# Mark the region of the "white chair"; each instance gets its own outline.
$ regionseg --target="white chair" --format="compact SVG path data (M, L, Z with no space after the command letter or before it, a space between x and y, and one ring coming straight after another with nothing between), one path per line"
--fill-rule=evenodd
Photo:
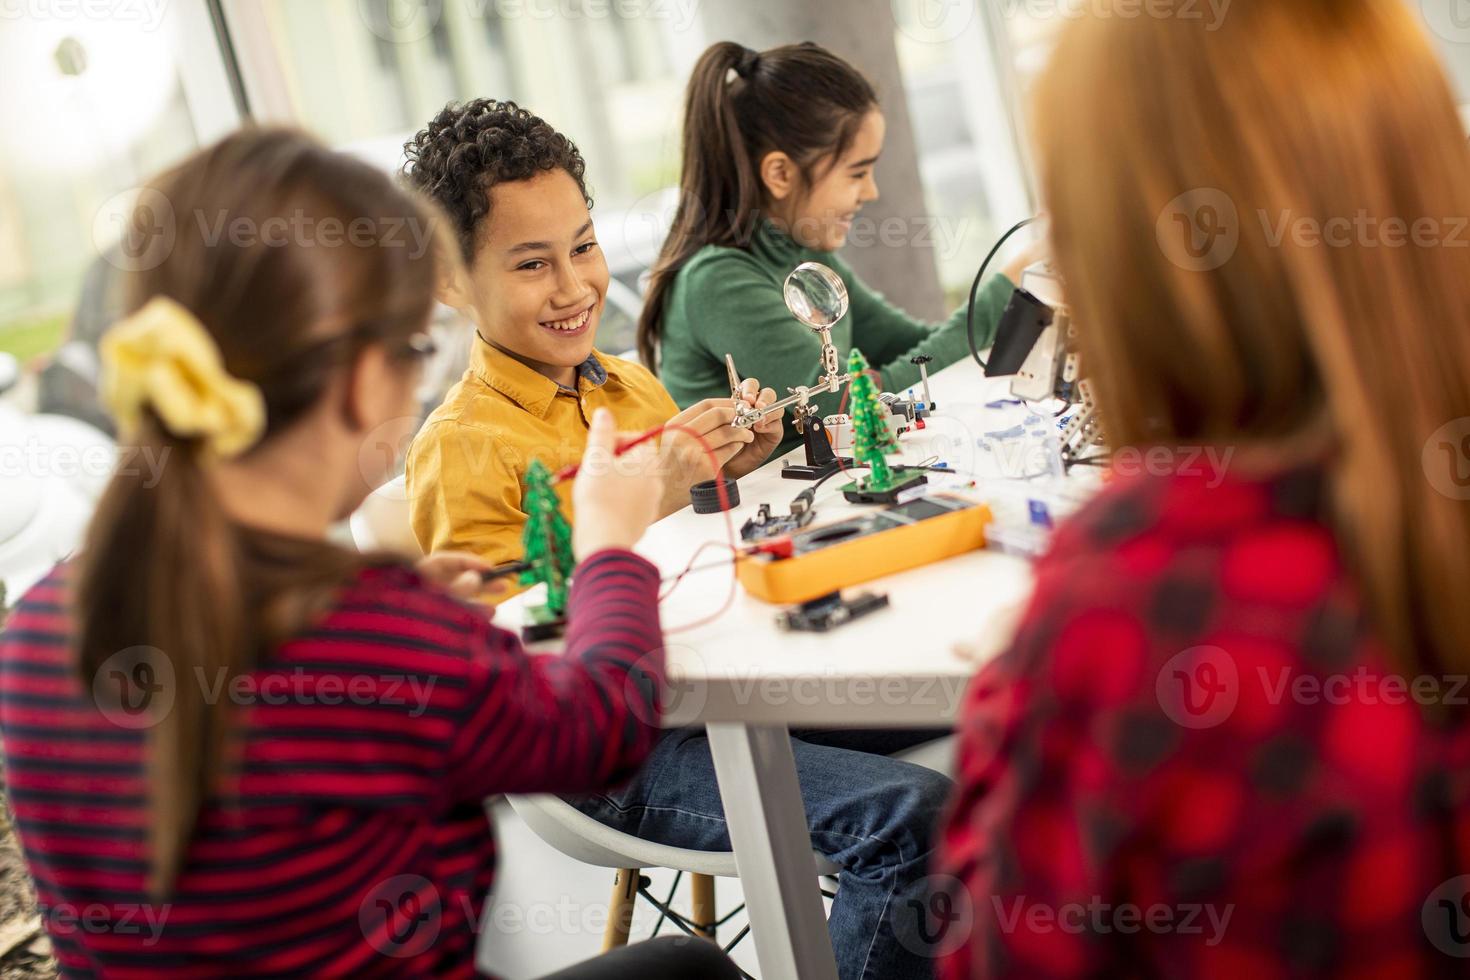
M389 551L414 557L422 556L422 551L411 529L405 477L400 475L372 492L349 518L349 527L353 541L359 551Z
M533 832L551 847L585 864L616 870L604 940L604 950L627 944L634 902L640 894L682 929L715 941L718 927L739 909L716 919L714 877L739 877L733 851L702 851L659 844L617 831L582 813L562 799L549 793L506 797L512 808ZM685 917L649 893L640 873L643 868L664 868L691 874L691 912ZM840 868L820 855L813 854L813 875L820 876L836 875Z

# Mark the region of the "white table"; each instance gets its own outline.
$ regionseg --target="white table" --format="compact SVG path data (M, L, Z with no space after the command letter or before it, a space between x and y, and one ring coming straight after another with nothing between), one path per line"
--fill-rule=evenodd
M891 606L827 634L786 633L775 625L778 608L751 597L738 587L731 607L716 620L689 631L678 628L708 617L727 599L733 574L729 565L708 569L730 552L710 547L663 604L670 684L665 726L706 725L763 980L835 980L837 975L818 884L811 872L811 850L788 733L788 727L940 727L952 724L977 661L1001 648L1032 585L1027 561L992 551L978 551L855 587L888 594ZM972 362L962 362L934 376L930 386L941 411L925 431L904 435L902 460L915 463L937 454L961 473L981 473L980 429L1006 427L1006 410L985 410L985 402L1007 397L1007 379L987 380ZM728 542L724 518L684 509L653 526L637 550L671 576L683 570L702 542ZM808 482L782 479L775 460L739 481L741 502L732 515L736 532L763 501L778 515ZM856 508L841 498L841 474L823 484L816 497L817 525L850 516ZM502 622L516 622L519 597L502 608ZM994 485L983 480L974 493L983 500ZM960 643L971 645L969 660L955 650ZM935 485L966 482L941 476Z

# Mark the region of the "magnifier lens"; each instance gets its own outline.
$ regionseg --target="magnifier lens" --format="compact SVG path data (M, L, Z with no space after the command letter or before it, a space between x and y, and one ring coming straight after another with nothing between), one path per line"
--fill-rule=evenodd
M786 279L783 289L785 303L788 309L796 318L814 329L829 328L839 321L847 312L849 303L846 287L839 276L827 266L814 262L806 262L798 266Z

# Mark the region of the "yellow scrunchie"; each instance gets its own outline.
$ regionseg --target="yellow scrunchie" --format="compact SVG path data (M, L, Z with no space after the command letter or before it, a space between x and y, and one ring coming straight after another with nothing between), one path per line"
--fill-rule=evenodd
M210 455L225 460L239 455L257 443L265 427L265 402L257 385L232 377L225 369L219 348L207 330L191 312L173 300L159 296L108 330L100 342L102 369L100 394L125 437L137 430L144 405L150 406L173 435L180 438L201 438Z

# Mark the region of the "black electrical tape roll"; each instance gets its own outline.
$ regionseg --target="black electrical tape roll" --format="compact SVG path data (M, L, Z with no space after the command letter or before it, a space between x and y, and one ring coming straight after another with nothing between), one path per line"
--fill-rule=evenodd
M692 486L690 492L694 512L700 514L719 513L721 509L720 495L715 480L698 483ZM722 477L728 501L728 506L732 509L738 505L740 501L737 482L732 478Z

